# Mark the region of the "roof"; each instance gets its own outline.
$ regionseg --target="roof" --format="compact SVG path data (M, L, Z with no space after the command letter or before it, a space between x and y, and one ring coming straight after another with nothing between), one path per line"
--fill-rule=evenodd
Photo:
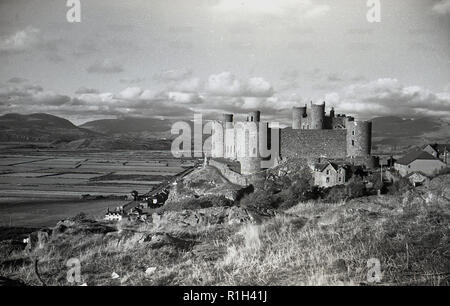
M409 165L411 163L416 160L439 160L429 153L421 150L417 150L408 153L396 161L396 163L405 165Z
M337 163L328 162L326 163L318 163L314 165L315 170L319 171L321 172L325 170L328 165L331 165L337 172L337 170L342 167L336 164Z
M439 153L440 154L444 153L445 151L449 152L450 150L450 144L439 144L435 143L437 144L428 144L423 146L422 149L427 148L425 147L429 146Z

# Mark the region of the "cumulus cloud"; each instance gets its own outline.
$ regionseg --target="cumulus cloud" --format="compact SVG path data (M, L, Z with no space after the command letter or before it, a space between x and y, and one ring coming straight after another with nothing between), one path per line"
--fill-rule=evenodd
M229 72L221 72L223 73L216 74L209 76L207 83L206 89L209 94L220 96L232 96L261 97L268 97L273 95L273 89L270 83L263 79L264 78L256 77L250 78L249 80L245 81L239 79L233 74Z
M124 71L122 65L116 62L111 59L107 58L100 61L95 62L87 68L87 72L92 73L99 73L106 74L119 73L123 71Z
M123 98L128 100L135 99L139 98L142 93L143 92L141 88L137 87L128 87L119 93L119 97Z
M200 103L202 102L202 98L200 97L198 93L175 92L174 92L169 92L168 95L169 100L173 101L177 103L188 104L195 104Z
M433 5L432 10L434 13L442 15L446 15L450 14L450 0L441 0L439 1Z
M29 27L18 31L8 36L0 37L0 54L8 54L24 52L39 42L39 38L40 32L39 30L33 27Z
M433 116L444 118L450 118L450 93L446 92L440 93L435 93L427 89L417 86L406 86L400 83L397 79L387 78L382 78L369 82L356 84L345 87L342 91L329 93L325 96L325 100L330 104L336 107L340 111L367 117L395 115L405 117L410 117Z

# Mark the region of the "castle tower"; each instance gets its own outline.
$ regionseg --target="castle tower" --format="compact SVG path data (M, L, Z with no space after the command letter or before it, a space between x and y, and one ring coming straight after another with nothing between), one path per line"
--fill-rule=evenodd
M323 102L323 104L316 105L311 102L311 111L310 115L311 115L310 119L309 128L312 129L322 129L324 128L325 110L325 102Z
M248 114L247 118L247 122L239 122L236 127L235 135L236 149L236 154L237 158L241 165L241 174L246 175L252 174L257 172L261 170L261 159L259 153L259 133L260 111L253 111Z
M292 129L301 129L302 127L302 122L304 117L306 117L306 105L303 107L294 107L293 110L292 125Z
M233 125L231 124L229 124L233 122L233 114L229 114L225 113L221 116L223 116L223 122L224 122L226 127L229 127Z
M330 117L333 118L335 117L335 111L333 106L330 111Z
M371 153L371 149L372 141L371 143L372 133L372 121L356 121L352 118L348 118L346 122L347 138L347 156L352 157L360 157L369 156Z
M247 121L250 122L259 122L260 120L260 111L252 111L254 112L250 112L247 117Z
M224 156L224 135L223 122L219 121L213 121L212 124L211 148L211 156L215 158L219 158Z
M224 154L223 157L228 158L234 158L235 154L235 141L233 119L233 114L223 114L223 138L224 136L223 145L223 150Z

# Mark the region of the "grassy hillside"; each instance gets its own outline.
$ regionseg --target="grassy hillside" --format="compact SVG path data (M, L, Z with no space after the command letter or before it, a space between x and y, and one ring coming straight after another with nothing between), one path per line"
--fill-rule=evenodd
M85 129L77 127L67 120L56 116L42 113L28 114L30 115L14 114L13 113L0 116L0 141L19 141L30 142L37 141L44 142L65 141L69 141L82 138L99 136L98 133Z
M450 216L449 189L450 175L433 180L429 188L422 187L399 195L373 196L330 204L319 202L300 203L286 211L278 211L273 218L257 218L258 212L240 207L211 207L194 210L168 211L153 218L153 222L134 224L126 222L111 224L79 218L63 222L53 229L48 242L40 250L37 246L28 254L9 240L2 241L0 275L34 285L40 284L34 272L33 260L38 259L38 269L43 282L54 285L67 285L66 275L67 271L66 263L69 258L78 258L81 262L81 282L90 285L345 285L372 284L367 277L370 267L368 260L380 260L382 273L380 285L450 285L449 238ZM119 277L113 278L112 273L116 273Z

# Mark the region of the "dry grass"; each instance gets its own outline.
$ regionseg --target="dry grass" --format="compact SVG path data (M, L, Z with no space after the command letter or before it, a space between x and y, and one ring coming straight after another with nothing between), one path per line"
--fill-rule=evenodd
M67 285L65 264L68 258L78 257L82 264L82 281L90 285L348 285L367 284L368 260L372 258L380 259L382 275L380 285L449 285L450 264L449 233L450 225L449 202L435 196L414 194L405 196L371 197L359 202L329 204L319 203L301 203L289 210L287 214L279 215L259 225L249 224L238 226L211 226L178 232L177 238L191 241L192 245L185 247L170 243L154 248L145 238L159 231L148 224L137 226L120 223L120 231L107 234L77 235L60 235L41 250L36 250L33 255L39 257L39 267L43 278L51 285ZM0 265L0 274L12 278L18 278L30 284L39 284L33 272L32 265L23 252L15 251L7 260L18 260L18 265ZM156 267L154 273L146 274L146 269ZM111 279L111 272L116 272L120 278Z

